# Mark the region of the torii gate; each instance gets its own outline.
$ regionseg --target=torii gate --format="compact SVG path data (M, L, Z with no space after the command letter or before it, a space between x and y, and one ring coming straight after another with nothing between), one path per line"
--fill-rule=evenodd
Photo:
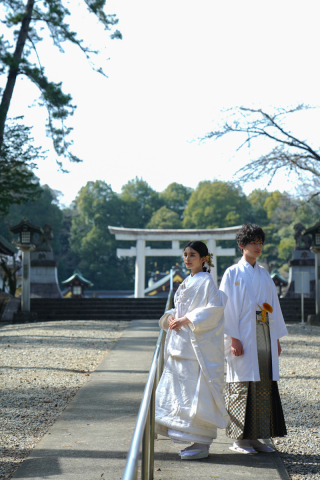
M142 229L128 228L108 226L110 233L115 235L117 240L136 241L136 247L125 249L117 248L117 257L136 256L135 271L135 298L143 298L145 286L145 256L182 256L182 250L178 242L182 241L201 240L206 242L208 247L209 252L213 254L213 261L215 268L211 270L211 273L216 284L217 284L217 256L235 256L235 248L230 248L224 249L216 245L216 240L235 240L237 231L240 229L240 226L212 229ZM172 241L172 247L167 249L162 249L146 247L146 241Z

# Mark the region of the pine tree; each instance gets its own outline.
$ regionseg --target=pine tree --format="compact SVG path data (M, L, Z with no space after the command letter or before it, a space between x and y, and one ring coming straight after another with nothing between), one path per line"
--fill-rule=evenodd
M71 95L62 91L62 84L50 81L45 75L44 69L39 60L38 65L29 60L30 53L36 50L37 43L41 41L43 37L41 27L46 26L49 30L54 45L63 51L62 46L63 42L70 42L78 46L84 53L89 60L93 54L99 53L85 46L83 40L79 39L76 32L72 31L67 21L70 12L67 7L68 2L61 0L47 0L41 1L29 0L25 2L20 0L4 0L1 5L6 17L3 21L8 30L15 29L14 33L15 45L10 42L0 35L0 74L6 75L7 79L3 92L0 107L0 153L1 153L4 140L6 122L11 101L18 76L24 75L39 88L43 102L48 112L48 121L47 126L48 132L52 138L55 150L58 155L67 157L72 161L80 161L77 157L71 153L70 148L71 142L66 139L71 130L66 125L66 119L74 113L75 107L72 103ZM106 0L84 0L89 11L94 14L107 30L111 30L119 22L114 15L106 15L104 11ZM116 30L111 33L111 38L121 38L120 32ZM101 69L95 69L103 74Z
M59 167L63 170L63 158L74 162L82 161L71 150L72 142L68 137L72 129L67 124L68 117L72 116L76 107L72 103L72 96L68 93L63 92L61 82L56 83L48 79L37 51L37 44L45 37L45 29L48 30L54 45L63 53L63 43L69 42L79 47L96 71L103 73L102 69L94 66L91 60L94 54L99 53L85 46L83 41L70 27L68 20L71 14L67 7L70 2L66 0L2 0L0 7L0 21L6 28L7 40L4 35L0 35L0 76L6 77L4 89L0 93L0 215L8 212L8 205L34 199L39 193L38 182L32 171L35 166L35 161L41 155L41 151L33 146L33 140L30 134L30 128L22 124L22 119L9 119L9 109L18 76L23 75L38 87L42 104L46 107L48 114L47 133L52 139ZM83 0L87 8L110 33L110 38L121 38L121 33L114 28L118 21L115 15L108 15L103 11L107 0ZM36 64L31 59L31 52L35 52Z

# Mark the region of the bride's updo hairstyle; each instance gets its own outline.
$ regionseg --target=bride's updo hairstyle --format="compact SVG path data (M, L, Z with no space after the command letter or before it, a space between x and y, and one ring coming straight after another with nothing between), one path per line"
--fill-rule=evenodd
M184 247L183 251L185 251L188 247L196 251L200 256L200 258L205 257L207 257L209 254L206 244L201 241L191 241ZM211 271L210 267L207 262L204 262L203 261L202 270L204 272L209 272ZM209 266L204 266L205 263Z

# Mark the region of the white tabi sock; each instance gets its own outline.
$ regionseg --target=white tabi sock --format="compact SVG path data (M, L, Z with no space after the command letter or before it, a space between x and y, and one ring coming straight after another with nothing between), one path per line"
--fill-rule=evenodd
M253 447L257 447L265 445L265 444L258 440L249 440L250 445Z
M210 445L206 444L199 443L195 443L188 447L187 447L179 453L183 453L184 456L194 455L195 450L199 451L209 451L209 449Z
M246 448L251 446L251 441L249 440L235 440L233 446L235 447Z

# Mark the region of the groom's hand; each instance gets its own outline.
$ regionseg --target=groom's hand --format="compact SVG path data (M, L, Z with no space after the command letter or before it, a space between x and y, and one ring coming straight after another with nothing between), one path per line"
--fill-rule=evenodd
M244 352L242 344L240 340L233 337L231 337L232 339L231 352L236 356L240 356L244 354Z

